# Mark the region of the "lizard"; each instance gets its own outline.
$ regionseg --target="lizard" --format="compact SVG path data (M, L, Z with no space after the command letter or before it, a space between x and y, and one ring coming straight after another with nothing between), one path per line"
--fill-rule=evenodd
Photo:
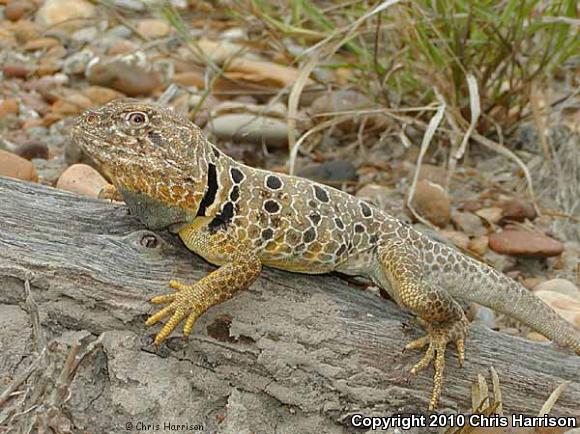
M183 322L183 336L190 335L197 319L211 307L232 297L237 291L247 288L258 278L263 265L299 273L320 274L336 271L349 275L362 276L384 289L397 304L416 315L427 333L404 346L406 350L426 348L425 354L410 370L414 374L434 363L434 374L429 410L437 407L442 392L447 344L455 344L460 366L464 363L469 323L458 300L472 301L513 317L548 338L580 355L580 332L519 283L493 268L427 236L384 211L345 192L307 179L249 167L229 157L208 141L201 129L187 118L166 107L133 99L120 99L88 111L78 117L72 129L72 137L113 183L112 191L123 198L130 210L150 230L168 229L179 236L187 248L218 268L192 285L173 280L168 283L174 292L153 297L150 302L163 306L145 321L150 326L168 318L154 340L158 346Z

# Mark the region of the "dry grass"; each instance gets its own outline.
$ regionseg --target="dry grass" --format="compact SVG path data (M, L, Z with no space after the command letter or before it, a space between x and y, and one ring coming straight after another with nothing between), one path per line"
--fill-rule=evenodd
M299 64L303 60L288 48L290 44L303 47L310 55L314 49L327 54L322 68L349 70L349 83L362 90L385 108L424 106L435 101L435 91L441 94L456 124L465 133L471 117L468 75L474 76L479 92L481 113L477 127L479 133L489 135L499 129L511 132L518 122L531 114L530 100L533 89L540 88L555 70L565 69L569 59L580 52L576 5L574 0L552 1L532 1L512 0L498 2L486 0L466 1L448 0L403 2L399 1L370 2L366 1L318 2L303 0L273 2L262 0L239 0L232 3L232 15L246 23L258 23L272 50L282 51L289 63Z

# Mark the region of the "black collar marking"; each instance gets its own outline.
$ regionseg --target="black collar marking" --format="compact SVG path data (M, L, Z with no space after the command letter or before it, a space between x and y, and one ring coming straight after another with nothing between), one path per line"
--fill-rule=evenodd
M197 216L205 216L206 209L213 204L215 200L218 187L217 172L216 167L213 163L209 163L208 168L207 187L203 198L198 209Z

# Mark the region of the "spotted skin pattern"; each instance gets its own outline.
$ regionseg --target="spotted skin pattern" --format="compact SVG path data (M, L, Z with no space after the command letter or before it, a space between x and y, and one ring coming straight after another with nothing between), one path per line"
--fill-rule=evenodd
M447 343L455 343L461 365L464 359L468 322L456 298L480 303L517 319L556 342L580 354L580 332L540 300L508 277L446 245L430 239L385 212L341 191L304 179L252 168L235 161L208 142L199 128L169 108L127 99L114 101L80 116L73 130L73 138L113 182L116 191L106 191L108 198L121 195L131 210L150 229L168 228L178 234L188 248L220 268L192 285L171 281L174 293L153 297L152 303L166 305L146 321L149 326L168 318L155 340L158 345L183 321L185 336L190 334L196 321L207 309L233 296L238 290L246 288L257 278L263 265L301 273L317 274L335 271L366 277L385 289L398 304L417 314L428 334L408 344L407 349L427 348L425 355L410 371L414 374L434 362L434 385L429 407L434 410L441 395Z

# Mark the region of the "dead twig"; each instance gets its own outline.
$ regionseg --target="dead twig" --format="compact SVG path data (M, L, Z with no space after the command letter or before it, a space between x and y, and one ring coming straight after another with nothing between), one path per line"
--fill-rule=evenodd
M423 138L412 182L407 199L406 204L409 209L416 219L433 229L436 229L435 226L419 215L412 205L412 201L419 175L423 159L434 135L443 118L445 112L446 106L445 102L439 93L435 88L435 91L438 97L440 104L435 115L431 119Z

